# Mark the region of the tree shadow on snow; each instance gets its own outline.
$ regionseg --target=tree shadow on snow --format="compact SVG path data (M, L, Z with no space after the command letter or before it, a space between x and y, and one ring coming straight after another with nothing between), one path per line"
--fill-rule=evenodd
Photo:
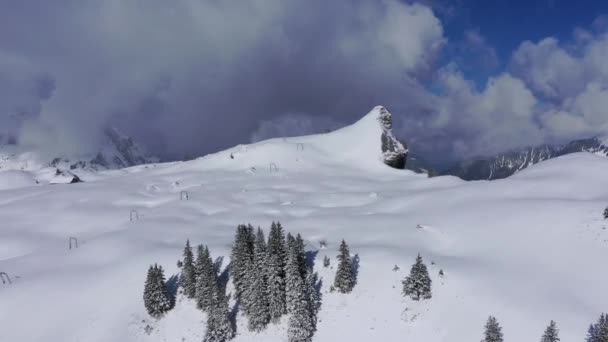
M314 269L315 261L316 258L319 252L320 251L317 250L313 251L307 251L305 252L306 260L306 264L308 268L310 268Z
M219 274L221 270L223 263L224 257L222 256L220 256L216 258L213 264L216 274Z
M236 298L235 304L232 308L229 313L229 319L233 329L235 336L238 333L237 328L237 324L236 324L238 313L239 315L240 307L240 299ZM231 297L232 295L233 294L228 295Z
M358 254L357 254L353 257L352 262L352 268L354 280L354 284L355 286L358 282L358 278L360 265L360 258Z
M179 278L177 274L173 274L166 282L166 286L168 291L168 293L173 307L175 305L176 297L178 291L179 283Z

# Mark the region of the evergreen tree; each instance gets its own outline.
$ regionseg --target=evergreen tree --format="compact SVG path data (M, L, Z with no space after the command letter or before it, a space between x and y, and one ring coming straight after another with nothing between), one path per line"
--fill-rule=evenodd
M216 293L214 297L214 302L208 316L206 333L204 338L204 342L225 342L231 339L235 336L235 333L229 317L229 312L228 297L223 293Z
M264 235L262 230L258 228L254 249L254 272L252 272L253 278L251 282L251 297L247 300L250 304L249 311L249 322L248 326L249 330L258 332L264 329L270 321L270 311L268 299L267 278L267 250Z
M606 207L603 214L604 219L608 219L608 207Z
M353 269L353 265L348 246L344 240L342 240L339 251L338 260L338 267L335 278L334 286L339 292L344 293L350 293L355 285L355 279Z
M280 318L286 311L285 284L285 275L284 268L281 266L282 262L279 255L268 255L268 262L267 272L268 278L268 297L269 311L272 321L276 323L280 320Z
M302 279L305 279L307 271L307 260L305 250L304 242L300 234L297 234L296 238L295 239L295 247L297 252L298 260L298 265Z
M595 325L590 325L587 336L586 341L589 342L608 342L608 315L602 314Z
M165 282L164 272L161 266L156 265L150 266L147 275L144 291L144 295L143 297L145 306L147 311L152 317L159 318L166 312L172 308L172 302L167 289Z
M298 304L298 297L304 289L303 280L301 276L298 261L298 252L295 243L295 239L290 235L288 235L288 256L285 270L286 274L286 308L288 313L293 314Z
M272 222L270 231L268 239L268 255L277 255L280 259L281 263L281 267L284 268L287 256L285 235L282 227L280 222Z
M300 276L297 261L297 253L295 253L289 259L287 268L288 286L288 310L291 314L288 323L288 342L308 342L312 341L312 336L314 331L313 316L311 309L312 305L308 296L304 282Z
M326 255L325 254L323 261L323 266L326 268L330 266L330 260L328 256Z
M410 274L403 282L403 294L406 296L410 296L413 300L428 299L432 298L431 287L432 282L429 276L426 265L423 262L422 258L419 253L414 264L411 269Z
M195 294L195 289L196 275L194 267L194 259L192 249L189 240L187 240L186 245L184 249L183 255L183 259L179 283L183 290L185 295L189 298L194 298Z
M200 275L204 273L204 266L207 259L207 255L205 253L205 246L201 244L197 246L197 255L196 260L194 265L195 281L196 283L196 280Z
M250 269L252 268L254 247L252 241L253 229L251 226L239 225L236 233L235 242L232 249L231 258L231 271L236 294L238 299L241 300L241 304L246 305L243 294L247 289L249 287L247 283L247 275Z
M267 266L268 298L270 314L272 321L276 323L286 311L285 296L285 266L287 257L285 236L281 224L272 222L268 241Z
M217 275L208 247L205 246L200 255L200 265L197 261L197 267L200 271L196 278L195 293L198 307L206 311L210 310L214 302L214 298L218 292Z
M555 342L560 341L558 334L559 330L557 328L556 323L552 320L551 320L549 325L546 329L541 339L541 342Z
M310 313L312 321L313 330L316 330L317 316L319 310L321 306L321 297L320 293L317 289L318 274L314 272L312 268L308 268L306 277L305 282L305 287L306 293L308 297L308 302L310 306Z
M596 335L595 332L595 326L592 324L590 324L590 325L587 332L586 342L595 342Z
M488 320L485 326L485 330L484 334L485 336L482 342L504 342L503 338L502 329L499 325L495 317L489 316Z

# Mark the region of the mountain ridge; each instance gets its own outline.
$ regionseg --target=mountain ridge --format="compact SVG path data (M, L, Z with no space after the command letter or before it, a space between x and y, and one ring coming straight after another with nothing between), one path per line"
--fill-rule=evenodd
M560 145L553 145L547 144L510 150L490 157L482 158L476 158L462 161L451 167L438 173L440 175L449 175L456 176L465 180L490 180L506 178L530 166L546 160L573 153L582 152L587 152L603 156L608 157L608 144L607 139L598 136L594 137L574 140L566 144Z

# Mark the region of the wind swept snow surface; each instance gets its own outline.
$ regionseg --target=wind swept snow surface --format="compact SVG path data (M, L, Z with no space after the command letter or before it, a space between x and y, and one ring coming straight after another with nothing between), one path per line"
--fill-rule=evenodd
M223 255L222 270L228 263L236 224L250 223L268 230L272 221L280 220L287 232L301 234L322 280L323 303L313 341L479 341L488 315L496 316L508 341L538 340L550 320L556 320L562 341L582 341L588 327L607 307L605 262L608 258L608 234L601 214L608 201L608 159L579 152L533 166L508 179L491 182L465 182L453 177L430 178L385 166L377 156L380 129L366 126L371 116L354 125L326 135L272 140L236 148L188 162L142 166L99 174L96 180L77 184L46 185L0 190L0 272L6 272L14 283L0 285L0 341L77 341L81 342L136 341L202 341L207 316L195 308L194 301L178 296L175 308L159 321L147 316L142 299L146 271L153 262L163 266L167 280L179 273L175 262L180 259L185 241L208 245L214 259ZM359 261L357 283L351 294L329 293L337 265L336 257L341 239L345 239ZM416 303L402 296L402 283L419 252L424 258L433 282L433 299ZM287 318L258 334L247 331L247 318L238 314L236 342L287 340ZM80 247L68 250L68 237L77 237ZM331 266L325 269L321 263L325 254L331 258ZM319 250L320 241L326 241L327 247ZM180 199L186 190L189 199Z

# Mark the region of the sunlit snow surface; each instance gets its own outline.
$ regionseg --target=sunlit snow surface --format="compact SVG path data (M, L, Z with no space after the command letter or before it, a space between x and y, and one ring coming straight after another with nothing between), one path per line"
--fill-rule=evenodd
M507 179L489 182L465 182L453 177L430 178L383 166L371 144L380 144L372 115L354 125L327 135L273 140L235 148L189 162L141 166L99 174L85 183L31 186L0 191L0 272L7 272L14 282L0 286L0 341L102 341L201 341L205 331L205 317L191 301L178 297L176 308L159 321L151 320L144 310L142 294L148 264L159 262L167 271L167 278L178 273L177 263L186 239L209 246L214 257L223 256L226 267L236 224L249 222L267 230L272 220L280 220L288 232L303 234L307 251L316 253L315 268L323 279L323 304L314 341L479 341L488 314L498 317L507 341L538 340L550 319L557 321L562 341L582 341L589 324L608 308L606 264L608 257L608 235L601 214L608 203L608 159L584 153L569 155L538 164ZM343 237L360 259L358 283L351 295L328 293L335 270L337 247ZM433 299L418 303L402 298L401 284L418 252L424 257L433 280ZM238 316L238 334L234 341L286 341L286 319L259 334L248 333L244 316ZM78 237L80 248L68 250L68 237ZM332 257L332 268L322 268L323 256ZM140 219L130 222L130 210L136 210ZM180 200L180 192L187 191L190 200ZM320 240L327 240L327 248L319 250ZM24 175L11 174L17 183ZM446 277L437 276L442 268ZM152 332L143 331L150 324Z

